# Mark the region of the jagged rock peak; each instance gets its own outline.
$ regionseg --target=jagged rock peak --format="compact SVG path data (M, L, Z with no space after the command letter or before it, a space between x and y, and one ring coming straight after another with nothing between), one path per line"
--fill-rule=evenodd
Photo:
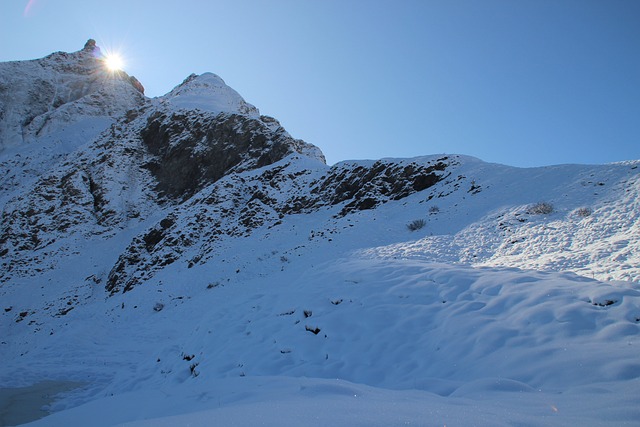
M83 50L88 51L93 51L96 47L96 41L93 39L89 39L85 44Z
M56 52L51 54L40 60L43 67L53 68L57 71L68 72L72 72L78 74L90 75L95 78L99 78L105 81L121 81L128 82L135 89L142 94L144 94L144 87L134 76L130 76L124 70L109 70L105 63L106 56L99 47L94 39L89 39L81 50L72 53L62 52Z

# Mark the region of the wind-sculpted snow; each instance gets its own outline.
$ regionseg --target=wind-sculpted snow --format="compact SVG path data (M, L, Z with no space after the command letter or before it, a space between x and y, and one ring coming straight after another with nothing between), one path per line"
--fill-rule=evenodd
M637 289L617 288L578 276L518 271L514 269L480 269L402 260L391 261L351 259L314 263L309 256L263 281L254 279L237 286L222 283L212 289L197 291L198 297L186 303L165 308L158 318L167 321L180 312L190 310L201 313L197 328L181 339L158 349L160 361L156 369L170 376L193 376L202 381L210 377L281 375L297 377L340 378L351 382L397 389L424 389L443 395L454 394L463 383L488 378L508 378L521 391L533 392L538 389L559 389L615 380L640 378L640 367L634 347L626 343L636 339L640 329L640 293ZM208 306L200 312L186 307ZM194 372L187 371L188 365L197 364ZM179 354L194 355L182 361ZM178 343L180 354L173 349Z
M165 270L155 287L141 287L107 302L98 316L94 307L81 307L72 312L79 321L65 327L59 322L48 322L64 345L21 358L32 361L25 375L54 368L69 378L97 378L85 392L70 395L57 406L58 411L90 400L87 404L52 415L33 426L64 425L89 422L99 426L109 426L150 417L182 417L141 421L134 425L207 424L216 419L244 426L256 425L257 419L241 415L254 412L274 425L320 425L333 420L339 425L399 425L403 423L437 425L625 425L639 416L636 394L640 381L636 342L640 327L640 290L619 287L570 274L527 272L515 269L475 268L432 263L416 260L379 260L330 255L330 261L318 261L329 249L312 251L297 259L283 262L284 270L267 273L262 269L268 264L255 241L241 253L251 259L255 278L223 280L217 263L210 263L197 274ZM8 358L7 370L22 365L20 359ZM274 237L269 242L279 249L287 240ZM344 404L357 412L343 413L333 413ZM371 419L362 412L362 404L378 416ZM38 314L29 313L19 327ZM313 411L301 413L293 408L305 408Z

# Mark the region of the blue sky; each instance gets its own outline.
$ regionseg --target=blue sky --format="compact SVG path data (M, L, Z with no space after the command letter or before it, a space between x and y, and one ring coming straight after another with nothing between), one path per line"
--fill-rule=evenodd
M129 1L14 0L0 2L0 61L38 58L54 51L77 51L92 37L103 50L119 50L128 62L124 69L143 83L149 96L160 96L173 88L191 73L215 72L263 113L277 118L292 135L322 148L329 164L348 159L370 159L452 153L473 155L486 161L521 166L535 166L566 163L600 163L640 158L640 0L293 0Z

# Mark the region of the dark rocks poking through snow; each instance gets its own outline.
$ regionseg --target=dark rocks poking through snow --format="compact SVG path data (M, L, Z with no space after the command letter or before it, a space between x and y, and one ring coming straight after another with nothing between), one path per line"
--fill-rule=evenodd
M431 187L450 175L447 167L456 165L457 161L446 157L422 162L400 162L381 160L369 165L358 163L339 164L331 168L318 164L315 171L301 170L293 156L290 161L265 168L260 174L231 174L224 180L212 185L180 206L171 214L143 234L135 237L109 274L105 289L112 294L128 291L152 277L156 271L181 259L188 248L199 247L199 256L187 262L189 267L202 260L214 249L216 241L228 236L247 237L260 226L276 226L288 215L308 213L340 206L336 219L358 211L372 209L390 201L398 200ZM163 141L165 131L153 131L154 138L147 144L158 144L161 148L151 148L175 168L176 180L172 182L169 174L158 179L160 188L165 188L177 197L185 198L224 172L224 166L204 159L213 154L199 151L190 139L178 139L174 146L184 145L184 150L204 153L201 158L195 159L183 153L177 156L185 161L174 160L166 152L173 150L169 140ZM260 157L238 156L242 159L233 166L225 166L234 172L260 164ZM232 137L244 141L265 141L256 134L239 135L235 129ZM193 125L190 135L206 135L205 131ZM212 151L226 150L223 144ZM255 124L249 122L248 126L251 130ZM235 122L239 117L228 117ZM309 175L319 176L310 180Z
M171 114L156 112L149 116L146 127L142 130L141 137L144 144L155 157L153 161L146 165L158 181L156 188L158 192L174 199L185 200L201 189L231 172L240 172L262 167L274 163L294 151L293 139L281 128L273 130L260 120L234 114L222 114L215 116L190 112L176 112Z

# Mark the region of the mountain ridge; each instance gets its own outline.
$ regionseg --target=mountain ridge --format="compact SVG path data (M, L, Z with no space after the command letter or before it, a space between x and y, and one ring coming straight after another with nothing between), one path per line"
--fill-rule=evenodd
M426 195L417 202L427 209L418 219L431 226L440 222L438 199L455 201L446 210L465 225L447 226L414 243L377 251L378 255L431 253L430 260L497 266L504 265L570 270L607 279L639 281L640 274L631 261L612 275L613 258L634 260L635 240L616 240L599 228L604 247L620 246L617 250L601 249L604 259L583 254L580 262L541 261L540 254L549 253L566 258L556 247L558 241L568 241L576 220L594 222L590 215L607 186L627 187L627 195L613 196L613 204L622 196L628 206L638 192L637 161L601 166L564 165L538 168L511 168L457 155L370 161L346 161L328 167L319 148L291 137L276 119L264 116L213 73L193 74L162 98L143 99L124 71L111 76L128 87L131 101L119 104L120 116L109 110L110 123L85 141L72 129L61 128L60 133L78 140L57 164L43 159L51 142L49 135L32 134L46 150L25 159L20 153L5 155L3 161L14 189L29 163L43 165L43 170L35 170L33 187L5 196L0 244L3 270L0 281L9 283L13 277L34 276L33 263L42 263L36 271L56 267L45 259L73 252L74 240L96 236L112 237L131 226L142 227L109 271L99 278L111 295L118 290L129 290L144 277L179 260L190 266L209 258L207 248L185 260L180 258L198 241L202 249L212 245L206 239L251 235L255 229L277 227L294 215L329 212L334 221L421 193ZM91 39L81 51L71 54L55 53L40 60L65 74L69 70L95 79L96 67L101 64L99 49ZM545 181L555 187L543 197L551 204L571 197L567 188L586 201L538 216L526 211L536 201L527 196ZM534 251L526 241L530 219L543 218L556 217L557 234L543 222L541 240ZM468 196L486 208L471 207L476 223L465 224L459 207ZM499 199L508 193L513 198L518 192L504 191L505 185L527 188L512 207L501 208ZM619 234L636 228L637 216L631 208ZM493 243L486 247L471 250L474 240ZM206 217L206 224L214 224L213 233L198 226ZM492 171L512 171L505 180ZM28 154L34 153L34 144L26 144ZM178 218L194 217L181 225ZM86 94L64 104L82 101ZM575 216L576 209L583 209L584 216ZM23 62L29 69L37 60ZM204 239L193 239L194 234L209 236ZM44 113L48 117L55 117L55 110Z
M605 165L562 165L521 169L456 154L430 155L406 159L350 160L328 166L319 147L291 136L276 119L263 115L214 74L191 75L162 98L146 98L126 72L106 73L91 39L79 53L56 53L39 60L0 64L0 164L1 168L0 286L2 338L0 380L12 385L48 378L87 381L90 385L59 410L94 400L115 405L107 396L161 388L171 397L192 387L208 397L207 382L276 377L336 379L368 386L392 390L419 390L448 399L488 392L551 390L548 398L568 387L580 397L591 380L615 394L624 386L634 390L640 375L632 343L640 325L640 159ZM54 107L56 95L32 99L30 81L81 87L79 92ZM55 63L55 71L23 73L19 80L11 80L19 68L37 69L39 61ZM107 414L103 425L132 421Z

